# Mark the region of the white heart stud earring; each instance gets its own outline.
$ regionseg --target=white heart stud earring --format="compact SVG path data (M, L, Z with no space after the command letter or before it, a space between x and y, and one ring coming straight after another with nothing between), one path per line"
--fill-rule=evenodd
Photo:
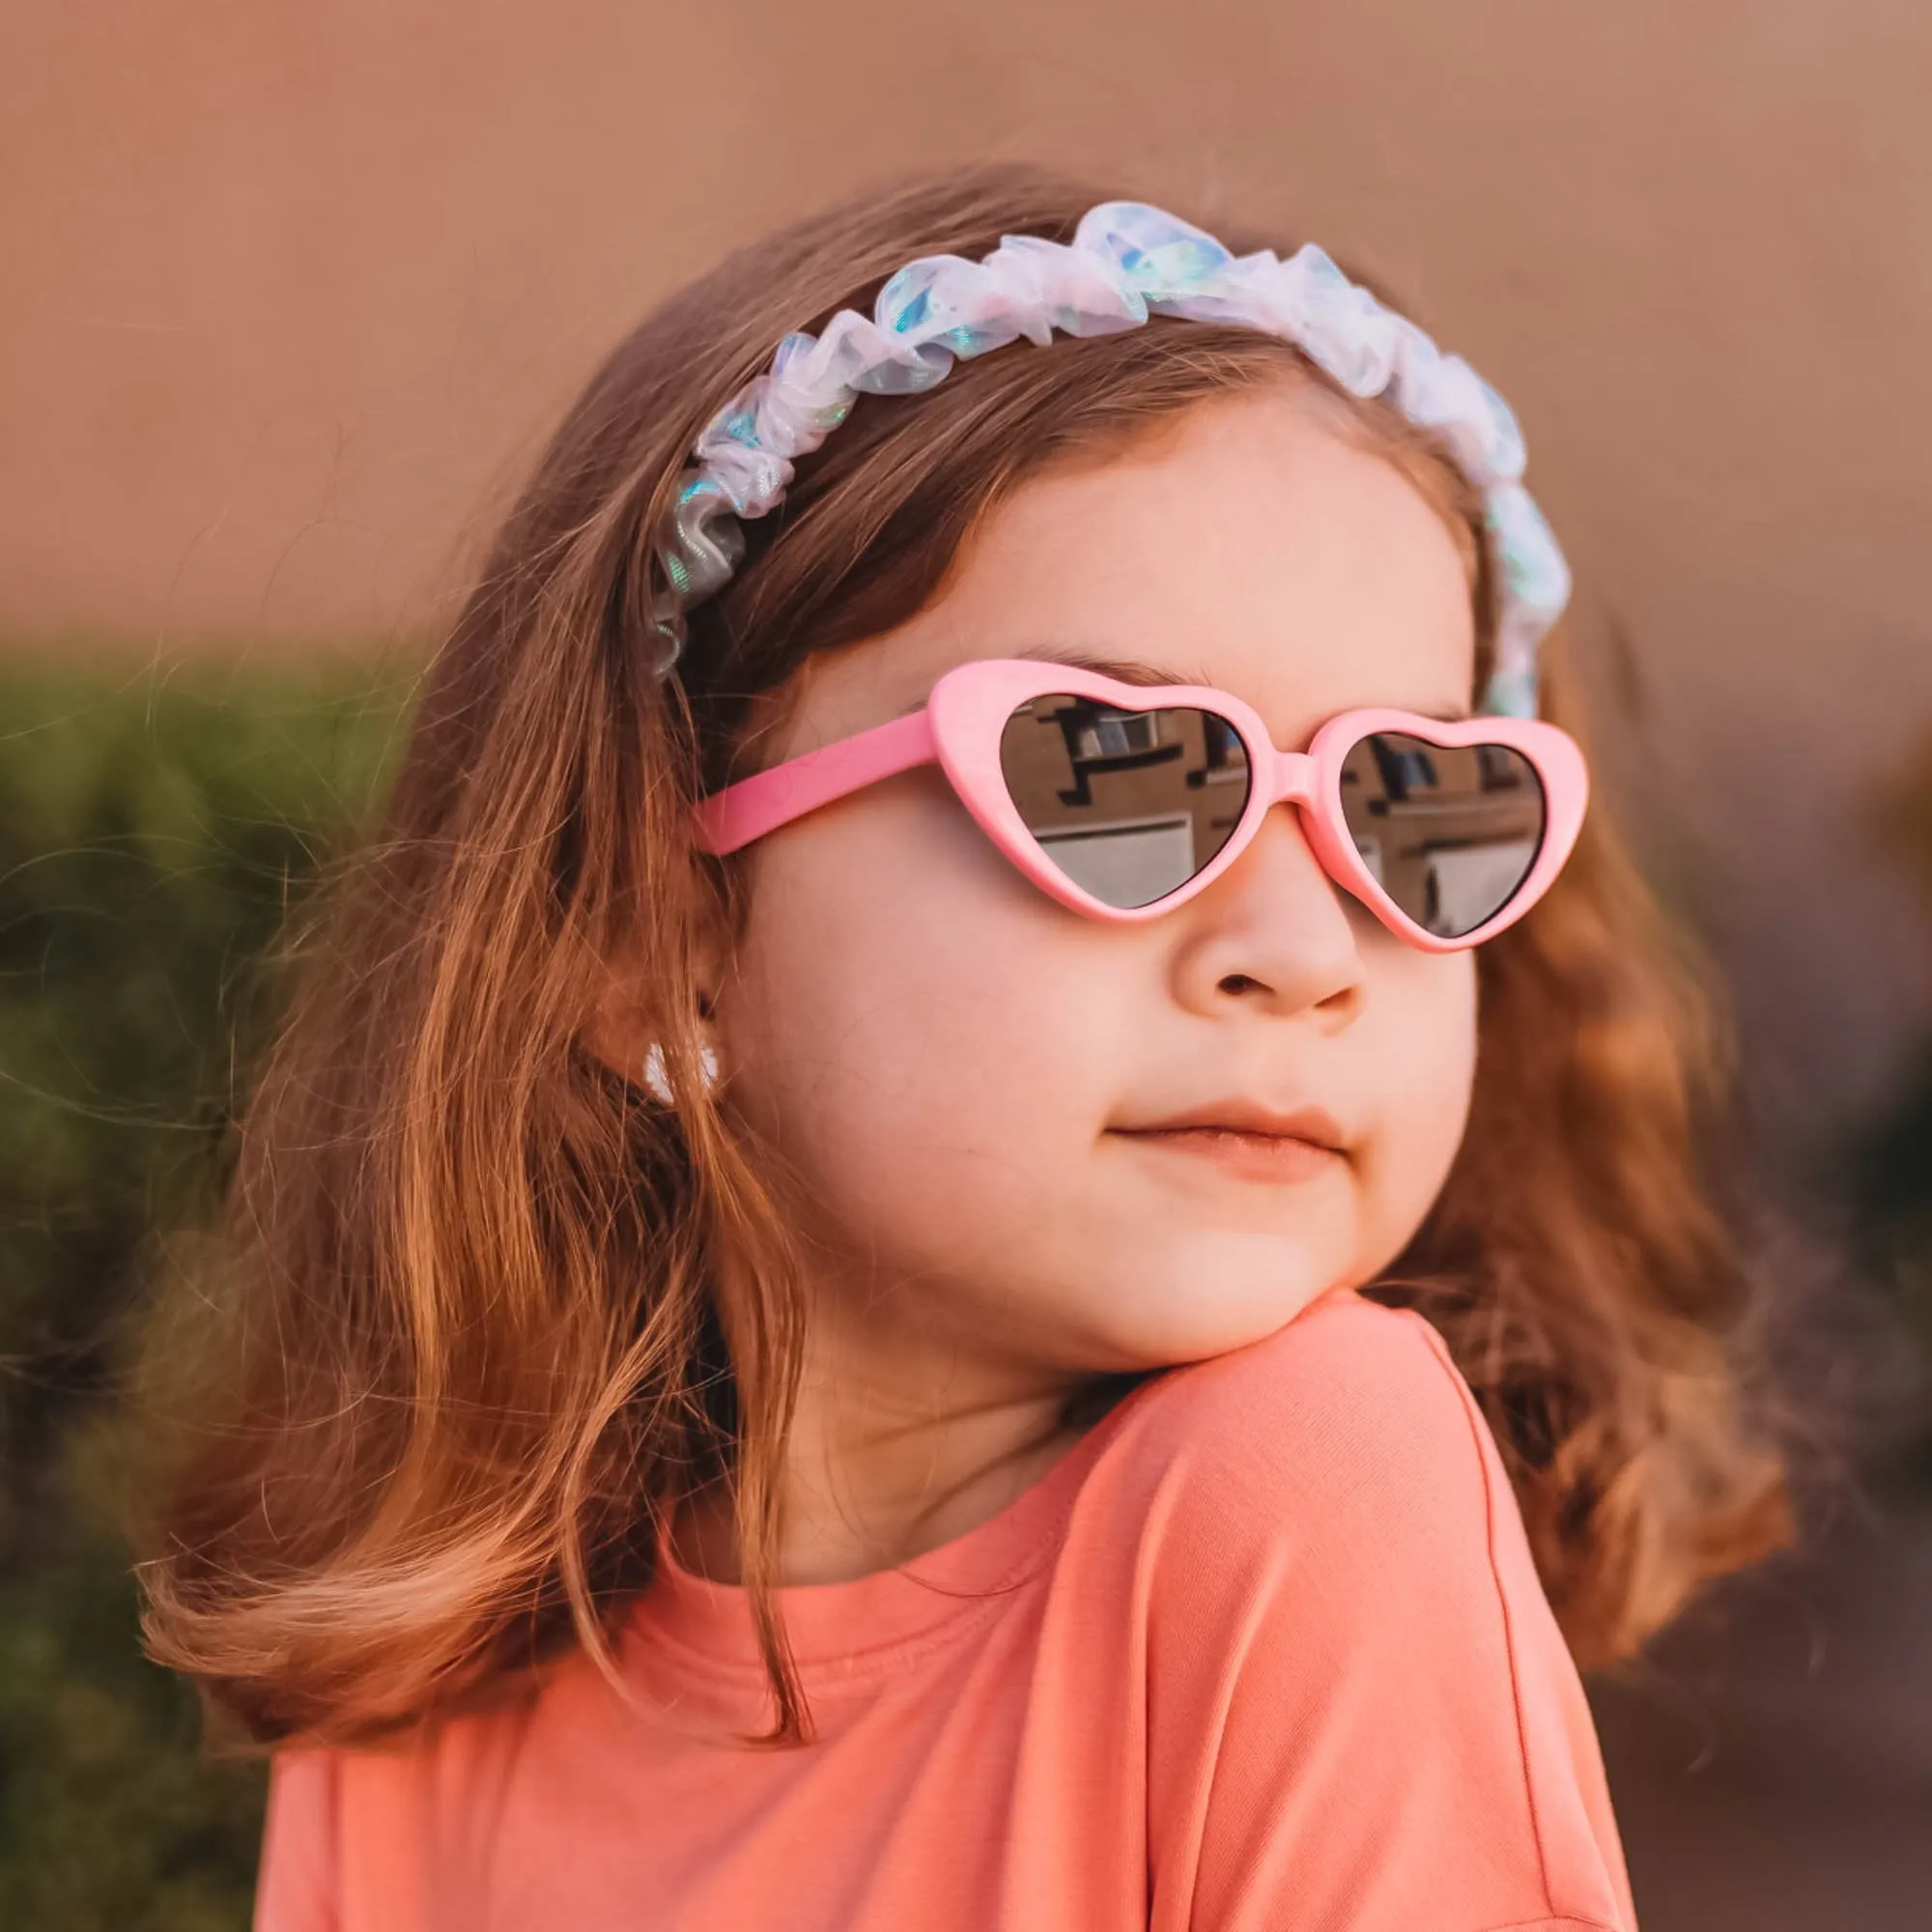
M667 1076L665 1057L661 1044L652 1042L644 1058L642 1075L644 1083L655 1098L668 1107L672 1104L674 1097ZM701 1049L700 1064L703 1086L709 1092L716 1084L719 1068L718 1057L714 1049L708 1044Z

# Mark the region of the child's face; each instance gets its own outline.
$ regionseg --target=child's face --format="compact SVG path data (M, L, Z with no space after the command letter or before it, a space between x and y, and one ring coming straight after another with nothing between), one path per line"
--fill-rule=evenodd
M1004 861L931 767L887 781L788 826L753 848L748 926L717 1010L728 1102L774 1139L807 1185L833 1258L821 1285L867 1333L1079 1372L1154 1366L1211 1354L1270 1334L1325 1288L1368 1281L1406 1245L1442 1183L1463 1127L1476 1050L1472 955L1429 955L1404 945L1325 879L1287 807L1220 880L1170 915L1131 926L1091 921L1053 902ZM1244 696L1289 751L1345 707L1465 711L1475 668L1471 600L1462 555L1438 515L1390 463L1343 443L1287 388L1205 407L1118 459L1033 479L989 519L938 601L896 632L810 663L773 757L793 755L913 708L942 672L969 659L1063 652L1147 665ZM1345 1151L1250 1135L1146 1131L1214 1103L1325 1116Z

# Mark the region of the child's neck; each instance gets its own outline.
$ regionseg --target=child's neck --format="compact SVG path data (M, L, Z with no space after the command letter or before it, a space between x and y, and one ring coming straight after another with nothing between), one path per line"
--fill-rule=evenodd
M964 1534L996 1515L1043 1475L1098 1419L1094 1404L1071 1404L1093 1378L1011 1361L963 1360L957 1349L917 1349L875 1322L861 1336L844 1324L820 1324L808 1357L782 1469L783 1521L777 1575L781 1585L833 1584L889 1569ZM743 1579L729 1495L716 1485L681 1509L671 1541L679 1562L697 1575L729 1584Z

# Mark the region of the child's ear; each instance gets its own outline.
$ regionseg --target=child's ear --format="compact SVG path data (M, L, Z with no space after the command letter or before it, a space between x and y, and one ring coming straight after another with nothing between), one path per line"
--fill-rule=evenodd
M582 1033L583 1045L606 1066L630 1082L650 1084L652 1056L674 1018L667 1011L664 977L652 970L638 948L625 946L606 957ZM695 1009L688 1016L698 1028L701 1046L708 1051L715 1047L714 1019L719 1002L721 956L708 948L699 951L696 987L682 996L691 1000Z

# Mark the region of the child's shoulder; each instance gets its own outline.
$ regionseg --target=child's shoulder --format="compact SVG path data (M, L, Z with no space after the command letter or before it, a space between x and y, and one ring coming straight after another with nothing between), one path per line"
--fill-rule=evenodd
M1263 1540L1359 1551L1368 1540L1468 1548L1472 1529L1486 1543L1498 1507L1513 1508L1489 1427L1438 1332L1419 1315L1341 1291L1324 1295L1273 1335L1225 1354L1170 1371L1140 1392L1104 1458L1119 1495L1138 1497L1161 1524L1163 1535L1233 1549Z
M1420 1316L1349 1293L1327 1295L1264 1341L1167 1374L1144 1389L1104 1449L1069 1530L1075 1578L1094 1584L1145 1633L1151 1677L1162 1695L1199 1716L1233 1671L1268 1711L1293 1713L1322 1686L1344 1685L1372 1765L1371 1734L1490 1738L1498 1780L1520 1773L1494 1725L1522 1693L1552 1713L1558 1744L1576 1730L1576 1674L1541 1583L1518 1504L1492 1432L1439 1333Z
M1309 1922L1612 1927L1631 1923L1614 1825L1580 1682L1544 1591L1496 1442L1440 1335L1419 1315L1335 1293L1262 1342L1167 1374L1138 1391L1103 1451L1065 1547L1083 1643L1126 1632L1145 1687L1150 1813L1166 1836L1155 1855L1217 1889L1196 1911L1230 1923L1263 1873L1290 1873Z

